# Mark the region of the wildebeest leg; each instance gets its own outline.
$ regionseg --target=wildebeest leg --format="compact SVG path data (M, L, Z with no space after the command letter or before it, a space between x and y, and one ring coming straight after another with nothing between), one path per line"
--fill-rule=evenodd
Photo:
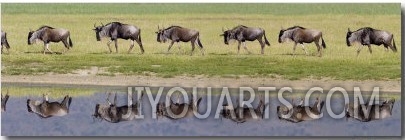
M264 42L260 39L258 39L259 42L261 46L261 54L264 54L264 49L265 45Z
M135 40L138 44L140 47L142 55L144 52L144 50L141 40L137 39L138 40Z
M190 56L191 55L192 56L195 49L195 40L193 41L191 41L192 48Z
M44 102L49 101L48 94L46 92L44 95L43 93L43 98Z
M387 53L388 51L388 45L384 44L384 49Z
M62 52L64 53L70 49L68 44L67 40L64 40L62 41L66 49Z
M322 47L320 46L318 41L320 40L316 41L315 40L316 47L317 45L318 55L320 57L322 57L322 52L321 51ZM307 52L306 53L308 56Z
M242 42L238 41L238 53L237 53L238 55L240 51L240 47L241 43Z
M116 38L114 41L115 43L116 53L118 53L118 43Z
M295 52L297 44L296 41L293 48L293 56L295 56Z
M362 44L361 47L360 45L357 51L357 56L358 56L363 46Z
M306 55L308 55L308 53L304 45L302 44L301 43L302 48L305 52ZM318 50L318 54L319 52L319 45L317 43Z
M47 43L45 44L46 50L47 50L51 53L53 54L53 53L49 48L49 43ZM44 53L45 55L45 50Z
M371 55L372 53L371 45L368 45L368 48Z
M172 41L170 45L169 46L168 51L167 49L167 54L168 54L175 41Z
M243 42L244 48L250 55L252 53L247 49L246 44L246 42ZM262 54L263 54L263 53L262 52Z
M129 50L128 49L128 54L129 54L134 46L134 40L131 40L131 44Z
M112 42L112 40L108 40L110 41L107 43L107 45L109 49L110 53L112 53L112 51L110 47L110 45Z

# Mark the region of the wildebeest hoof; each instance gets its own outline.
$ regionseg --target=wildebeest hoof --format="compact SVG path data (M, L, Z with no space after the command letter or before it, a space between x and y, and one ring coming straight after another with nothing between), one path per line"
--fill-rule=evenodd
M28 112L32 112L30 105L29 107L30 99L27 99L27 108Z

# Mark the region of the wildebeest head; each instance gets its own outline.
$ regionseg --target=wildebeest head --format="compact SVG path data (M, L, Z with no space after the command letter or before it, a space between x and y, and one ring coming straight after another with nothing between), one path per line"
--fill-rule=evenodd
M281 29L279 33L278 42L281 43L285 42L286 38L287 38L285 34L284 36L284 32L287 31L285 29Z
M223 108L222 109L220 112L220 114L223 118L227 118L227 119L231 118L231 111L235 111L234 110L233 106L229 105L225 103L225 104L222 105Z
M350 47L355 38L356 37L352 36L353 32L349 30L351 29L348 28L348 31L346 37L346 42L348 47Z
M101 35L100 35L103 30L104 25L101 23L103 25L99 26L96 26L96 24L94 24L94 30L93 28L94 32L95 30L96 36L97 41L101 41Z
M28 45L30 45L34 43L35 43L36 37L33 36L33 35L35 31L31 31L28 33L28 37L27 41Z
M232 30L226 30L222 29L223 33L223 34L219 35L224 37L224 42L227 46L228 45L230 40L234 38L233 37Z
M286 115L290 113L291 110L292 112L292 109L290 109L286 106L277 106L277 114L280 120L282 117L282 115Z
M381 110L389 110L390 114L392 114L392 110L395 102L395 99L390 99L392 100L385 101L382 103Z
M95 111L93 115L91 115L95 118L101 118L101 114L99 112L100 104L96 104Z
M157 35L157 42L163 43L161 42L165 43L167 40L167 36L165 34L165 29L163 28L164 29L160 29L158 26L158 31L154 33L158 34Z
M157 117L164 116L164 113L166 109L165 104L166 103L158 103L156 106L156 113Z

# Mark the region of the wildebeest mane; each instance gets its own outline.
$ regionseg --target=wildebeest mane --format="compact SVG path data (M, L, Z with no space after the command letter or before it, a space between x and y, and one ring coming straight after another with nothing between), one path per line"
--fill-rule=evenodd
M175 25L173 25L163 30L168 30L175 27L182 28L183 28L183 27Z
M38 31L44 28L54 29L55 28L45 25L41 26L37 31Z
M235 27L232 29L236 29L240 27L247 28L249 28L247 26L243 25L239 25Z
M296 28L305 29L307 29L301 26L294 26L289 28L288 28L285 30L290 30Z
M362 30L364 31L362 32L372 32L376 30L370 27L363 27L365 28L361 28L354 32L356 32Z

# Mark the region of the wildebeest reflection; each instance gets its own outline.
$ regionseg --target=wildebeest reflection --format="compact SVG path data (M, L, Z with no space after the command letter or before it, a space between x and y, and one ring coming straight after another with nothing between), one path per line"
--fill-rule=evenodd
M170 44L168 49L167 52L168 53L175 42L181 42L179 41L186 42L191 42L192 48L191 54L192 56L195 48L195 44L199 44L197 45L201 48L200 49L203 56L204 54L203 46L200 40L200 38L199 31L182 27L178 26L171 26L169 27L164 29L160 29L158 26L158 31L154 33L158 34L157 35L157 42L165 43L167 40L171 40L171 44Z
M132 94L128 94L129 103L127 105L121 106L117 106L117 93L115 93L114 100L112 104L109 100L111 94L110 92L107 98L107 104L96 104L95 111L93 115L93 117L99 119L103 119L109 122L113 123L117 123L123 121L130 121L136 118L136 115L140 114L141 109L141 105L143 94L142 92L141 96L136 103L133 103L134 97L133 99Z
M144 50L141 39L141 29L135 26L118 22L112 22L105 25L97 26L94 23L94 30L96 34L96 37L97 41L101 41L102 36L103 37L110 37L110 39L107 45L111 54L112 51L110 47L111 42L114 41L116 50L116 53L118 53L118 44L117 42L119 38L127 40L130 39L131 43L130 47L128 51L129 54L134 46L134 41L136 41L140 47L141 51L141 53L144 53Z
M200 103L202 98L201 97L197 99L197 101L196 102L192 94L190 99L189 97L189 102L187 103L179 103L179 99L175 104L170 98L169 100L170 104L166 107L165 103L161 102L157 104L156 109L156 111L157 117L162 116L166 117L173 120L187 117L191 117L194 116L194 113L198 113L198 107ZM180 98L178 97L177 97L178 99ZM187 109L186 110L186 111L183 110Z
M2 112L6 111L6 104L9 98L8 92L4 97L2 93L1 98L1 110Z
M67 95L66 95L61 103L57 102L49 102L47 93L43 95L43 101L33 100L28 99L27 102L27 106L28 112L36 114L41 117L44 118L48 118L54 116L64 116L68 114L69 112L70 105L72 100L72 98Z
M292 103L292 106L289 107L285 106L277 106L277 114L279 119L285 120L296 123L304 121L319 119L320 119L321 110L322 110L324 103L324 101L322 101L318 98L316 98L316 100L313 106L306 106L303 104L303 100L297 105L296 105Z
M265 30L261 28L257 28L249 27L243 25L239 25L233 28L234 29L226 30L222 29L223 33L223 34L219 35L224 37L224 42L227 46L232 38L238 41L238 54L239 54L241 42L245 43L244 44L244 49L250 53L252 53L247 49L246 44L245 40L246 41L253 41L258 40L261 46L261 54L264 54L264 50L265 44L269 46L270 46L270 44L266 37L265 32ZM264 43L263 40L263 36L264 38Z
M36 42L37 39L42 40L44 43L44 49L43 53L45 54L47 49L50 53L54 53L49 49L49 43L52 42L58 42L62 41L66 49L63 52L63 53L70 49L73 45L70 35L70 33L68 30L59 28L55 28L48 26L43 26L41 27L35 31L30 31L28 34L28 45L30 45ZM69 37L69 41L68 43L68 39Z
M237 105L236 107L226 104L223 105L223 109L221 110L220 115L224 118L229 119L235 122L239 123L243 123L251 119L263 119L266 107L267 105L268 107L268 103L266 104L260 99L258 106L255 108L247 107L243 107L238 104Z
M313 29L309 29L299 26L294 26L289 28L280 30L279 35L278 42L281 43L285 42L288 38L289 39L295 42L293 49L293 55L295 55L295 52L297 44L301 44L302 48L305 52L306 55L308 55L308 53L303 44L304 43L310 43L314 42L317 47L318 52L318 56L321 57L322 55L322 48L323 47L325 50L326 46L326 45L323 38L322 33L321 31ZM321 40L322 46L319 45L319 44Z
M386 100L381 104L376 104L375 101L370 105L368 101L364 104L360 104L358 97L357 99L358 103L353 103L347 104L345 105L346 113L346 117L349 118L351 117L363 122L369 122L367 121L382 119L390 117L392 114L393 107L395 102L395 99Z
M352 32L349 28L347 33L346 40L347 46L351 46L354 42L359 42L362 46L359 46L358 50L357 51L357 56L358 56L361 50L364 45L367 45L369 49L370 54L372 53L371 44L374 44L379 46L383 44L386 51L388 51L389 47L393 52L397 52L397 50L394 39L393 34L387 31L380 30L374 29L370 27L365 27Z
M1 31L1 53L3 53L3 48L5 47L6 48L8 53L9 53L10 46L7 40L7 33L2 31Z

